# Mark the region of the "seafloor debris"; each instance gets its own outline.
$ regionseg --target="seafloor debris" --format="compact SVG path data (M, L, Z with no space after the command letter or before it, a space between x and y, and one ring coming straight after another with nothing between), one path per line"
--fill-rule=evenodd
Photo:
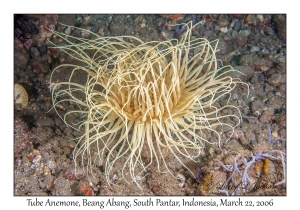
M244 194L245 192L246 194L247 187L253 184L255 182L253 181L248 173L250 167L254 164L258 162L256 161L268 159L274 161L280 161L282 165L283 171L283 180L280 181L274 184L275 187L286 183L286 155L283 151L277 150L273 150L269 152L264 154L260 151L257 155L250 154L252 159L249 162L245 157L243 161L239 161L241 154L239 154L235 157L232 165L224 165L220 160L216 160L219 162L220 166L214 169L218 170L222 168L225 172L231 173L225 184L225 189L220 190L219 192L226 195L230 195L229 190L229 183L231 183L234 189L231 195L237 195L238 190L241 185ZM264 167L264 171L268 171L265 169ZM276 156L279 155L280 157Z

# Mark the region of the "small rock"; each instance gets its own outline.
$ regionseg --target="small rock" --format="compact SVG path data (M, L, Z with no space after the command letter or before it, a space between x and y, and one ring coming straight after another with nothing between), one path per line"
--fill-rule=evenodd
M257 22L257 20L254 14L251 14L246 17L246 21L249 26L255 26Z
M227 26L229 22L228 21L228 17L223 15L221 15L218 20L217 23L219 26L223 27Z
M110 31L112 35L116 36L120 36L124 34L126 29L126 27L123 23L117 22L119 23L112 23L109 28Z
M182 164L178 161L175 161L175 168L176 170L180 170L182 168Z
M71 135L73 131L70 127L67 127L64 131L65 134L67 135Z
M216 32L220 31L221 27L222 26L216 25L214 29L215 29Z
M242 130L235 130L234 133L234 137L237 139L239 139L244 136L244 134Z
M282 128L286 128L286 116L287 115L283 114L278 118L278 123L281 129Z
M139 32L140 36L142 37L146 37L147 36L147 32L146 28L141 28Z
M264 28L264 33L268 35L272 35L276 33L274 31L271 27L268 27Z
M239 34L236 38L236 41L238 45L242 47L246 45L247 43L247 37L244 35L243 34Z
M39 120L38 118L36 125L37 123L37 126L41 127L46 126L53 127L54 125L54 121L50 118L45 118L47 119L41 118Z
M39 57L40 55L40 53L37 47L33 47L29 50L31 51L31 56L34 57Z
M264 18L262 14L258 14L257 16L256 14L256 18L261 22L263 22Z
M236 21L234 26L233 29L233 30L237 32L238 31L240 30L241 26L241 22L240 21Z
M277 91L275 92L275 96L276 96L280 98L285 98L285 92Z
M115 174L114 173L111 179L112 182L116 182L114 181L118 180L118 176Z
M48 166L44 166L44 175L47 176L49 174L51 174L51 171Z
M76 170L76 174L75 171L75 169L68 169L65 174L66 178L70 180L79 180L84 178L85 177L84 173L85 174L83 170L79 169Z
M233 31L231 36L233 37L231 38L236 38L239 34L237 31Z
M224 41L219 41L218 46L219 51L218 52L217 54L225 55L229 54L229 45Z
M210 38L212 36L213 32L214 31L208 30L210 31L206 31L205 30L204 35L206 38Z
M233 77L234 76L241 79L242 81L246 82L252 78L254 76L255 72L253 68L249 66L235 66L234 69L240 72L232 72L228 73Z
M271 85L267 84L265 84L264 91L267 93L273 90L273 87Z
M251 140L251 139L247 137L247 138L244 136L242 136L239 140L241 144L245 146L250 144Z
M28 104L28 95L24 87L19 84L15 84L14 87L14 101L16 109L19 110L25 108Z
M68 26L64 29L64 33L68 35L70 35L72 33L73 29L72 27Z
M32 168L36 168L40 165L41 155L37 154L39 155L36 155L32 161L31 169Z
M209 154L212 156L216 155L215 154L215 152L213 148L211 147L209 150Z
M242 55L240 59L240 60L239 64L245 66L252 66L254 65L255 57L254 57L251 55Z
M88 196L93 196L94 194L94 192L90 185L86 182L80 182L78 186L78 193L79 195Z
M285 76L278 74L274 74L268 79L268 83L273 86L279 86L280 84L285 83L286 76L284 75Z
M274 116L274 110L272 109L268 109L264 111L259 119L260 122L265 123L269 123L272 119L273 114Z
M50 69L48 61L48 57L47 55L45 56L39 57L35 57L30 60L29 65L34 72L38 73L42 73L47 74Z
M258 33L254 35L253 45L254 44L258 44L260 39L260 34Z
M220 32L227 33L228 29L227 27L223 27L219 30L222 31Z
M260 51L260 47L256 46L252 46L250 50L252 52L256 52Z
M251 108L252 113L254 116L258 116L262 113L264 106L262 101L258 99L258 100L252 102L250 106Z
M252 33L251 32L250 30L240 30L239 33L240 34L247 36L248 36Z
M255 64L255 70L264 71L268 71L273 65L274 64L270 61L265 59L256 59L254 66Z
M185 176L183 174L179 173L176 175L176 179L181 182L185 182L186 180Z
M51 168L52 173L54 173L57 165L56 166L56 162L53 160L48 160L46 163L47 166L50 170Z
M14 52L14 65L15 67L19 67L25 69L27 68L28 63L30 59L30 55L29 51L24 48L19 47L16 43L15 45Z

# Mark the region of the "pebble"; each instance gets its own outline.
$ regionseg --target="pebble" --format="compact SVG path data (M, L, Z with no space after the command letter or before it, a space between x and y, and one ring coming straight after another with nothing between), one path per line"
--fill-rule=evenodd
M279 74L274 74L268 79L268 83L273 86L278 86L283 83L285 83L285 79L286 77L285 75L283 76Z
M30 60L29 65L34 72L38 73L42 73L47 74L50 69L48 61L48 57L46 54L45 56L35 57Z
M70 35L71 34L73 30L72 31L73 28L69 26L68 25L64 31L65 34Z
M66 127L65 131L64 129L64 134L69 135L71 135L73 131L72 128L68 127Z
M118 176L115 174L113 175L111 180L114 182L114 181L118 180Z
M48 166L44 166L44 175L52 174L51 173L51 171Z
M227 33L228 29L227 27L223 27L219 30L222 31L220 32Z
M16 106L16 109L20 110L24 108L28 105L28 96L27 92L24 87L19 84L15 84L14 87L14 102Z
M36 155L32 161L31 169L32 168L36 168L40 165L41 155L37 154L39 155Z
M222 26L216 25L215 27L215 31L220 31L221 27Z
M233 72L229 72L230 76L235 77L233 76L240 78L243 82L247 82L248 81L254 76L255 72L253 68L249 66L236 66L233 68L241 73Z
M223 41L219 41L218 46L219 52L217 52L223 55L225 55L229 53L229 47L227 43Z
M40 55L40 53L37 47L33 47L29 50L31 51L31 56L34 57L39 57Z
M236 38L239 34L237 31L233 31L231 36L233 37L231 38Z
M186 180L185 176L183 174L179 173L176 175L176 179L181 182L185 182Z
M254 44L260 43L259 42L260 38L260 34L258 33L254 35Z
M50 169L51 169L52 172L55 171L56 167L57 166L55 161L53 160L48 160L46 163L47 167Z
M87 30L81 30L81 33L80 33L83 38L90 38L90 34L91 35L89 31L90 31L91 28L89 27L84 28Z
M255 116L259 116L260 114L261 113L262 113L264 106L262 101L258 99L256 101L252 102L250 106L251 108L252 114Z
M22 163L22 160L19 156L15 161L15 165L18 167L20 167Z
M223 27L227 26L229 22L228 21L228 17L226 16L222 16L224 15L220 16L217 22L217 24L222 27Z
M180 170L182 167L182 166L181 162L177 161L175 161L175 168L176 170Z
M250 30L240 30L239 33L240 34L247 36L248 36L252 33L251 32Z
M239 64L242 65L246 66L250 66L254 65L255 57L251 55L247 54L249 55L243 55L241 56Z
M272 35L276 33L274 31L271 27L268 27L264 28L264 33L268 35Z
M252 52L256 52L260 51L260 47L256 46L252 46L250 50Z
M247 43L247 37L244 35L243 34L239 34L236 38L236 41L238 45L242 47L246 45Z
M205 37L210 38L212 36L213 32L214 31L208 30L210 31L205 31L204 34Z
M256 14L256 18L261 22L263 22L264 18L262 14L258 14L257 16Z
M92 196L94 195L94 191L93 190L87 182L80 182L78 186L79 194L85 196Z
M45 119L43 118L41 118L37 120L36 125L40 127L47 126L52 127L54 126L54 122L53 119L49 118L45 118Z
M285 93L280 91L276 91L275 94L275 96L282 98L285 98Z
M242 130L235 130L234 133L234 137L237 139L239 139L244 136L244 134Z
M282 114L278 119L279 126L282 128L286 128L286 115L284 114Z
M243 136L239 139L241 144L244 145L249 145L251 141L251 139L249 138L245 138L247 137Z
M15 46L14 53L14 65L15 67L19 67L25 69L27 68L28 63L30 59L30 52L23 48L19 48Z
M212 156L216 155L215 154L215 152L213 148L211 147L209 150L209 154Z
M269 84L265 84L264 90L265 92L269 92L273 90L273 87L270 85Z
M263 71L268 71L273 65L274 64L270 61L265 59L256 59L255 63L254 63L256 71L257 70L261 71L265 72Z
M235 24L233 28L234 31L239 31L241 27L241 22L239 21L235 21Z
M272 117L274 114L274 110L272 109L268 109L266 110L262 113L262 114L259 119L259 121L263 123L267 123L271 122L272 118Z
M246 17L246 21L249 26L255 26L257 21L256 17L254 16L256 15L251 14Z
M112 23L109 28L110 31L113 36L120 36L124 34L126 29L126 27L123 23L119 22L115 23Z

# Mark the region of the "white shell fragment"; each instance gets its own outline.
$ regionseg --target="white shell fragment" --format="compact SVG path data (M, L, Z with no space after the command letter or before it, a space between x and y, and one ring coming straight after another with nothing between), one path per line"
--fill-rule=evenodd
M229 32L228 31L227 25L226 27L223 27L219 30L224 33L225 33Z
M19 84L15 84L14 87L14 102L16 106L18 110L25 108L28 104L28 95L24 87Z
M186 180L185 176L183 174L179 173L176 175L176 179L179 181L184 183Z

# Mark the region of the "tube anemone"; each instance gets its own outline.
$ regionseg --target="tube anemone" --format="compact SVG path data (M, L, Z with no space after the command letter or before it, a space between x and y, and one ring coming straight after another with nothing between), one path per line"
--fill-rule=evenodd
M218 67L219 63L215 56L218 40L211 42L203 38L191 39L193 25L190 23L185 25L187 29L180 39L161 42L145 42L135 37L130 36L112 37L103 37L93 34L94 39L86 39L68 36L54 31L56 35L64 39L67 45L54 47L69 55L73 60L73 64L63 64L54 69L50 79L53 84L53 74L69 69L71 73L68 80L56 82L52 89L53 107L67 125L83 132L82 136L76 138L77 146L73 154L76 167L80 163L89 172L95 164L104 166L106 178L109 184L113 184L110 177L113 169L118 161L122 161L122 176L125 180L125 173L129 172L131 179L140 187L138 181L151 164L155 164L159 172L166 172L173 175L168 166L163 150L167 149L183 166L183 158L197 162L205 144L216 144L220 146L221 140L220 132L215 128L226 126L232 130L240 123L241 115L239 109L226 103L222 106L215 105L233 90L237 84L242 82L227 75L227 72L236 71L230 66ZM73 105L74 109L62 113L55 108L61 103L68 103ZM79 73L85 77L84 82L78 82L75 77ZM207 139L205 132L216 137L216 141L212 142ZM237 110L229 114L224 114L226 109L232 109ZM149 161L143 161L146 154Z

